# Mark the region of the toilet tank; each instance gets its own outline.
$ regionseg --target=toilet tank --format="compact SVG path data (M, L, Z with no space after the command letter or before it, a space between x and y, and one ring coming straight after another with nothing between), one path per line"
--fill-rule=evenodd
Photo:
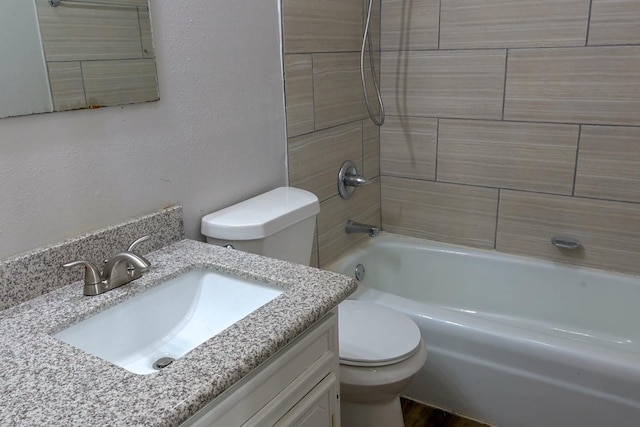
M201 231L209 243L223 246L230 244L236 249L305 265L309 265L313 243L316 217L320 210L318 199L313 193L292 187L281 187L204 216L201 222Z

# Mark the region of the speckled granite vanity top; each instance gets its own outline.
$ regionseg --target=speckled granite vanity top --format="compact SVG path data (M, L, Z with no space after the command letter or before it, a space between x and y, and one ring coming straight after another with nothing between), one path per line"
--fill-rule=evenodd
M83 282L76 282L0 312L0 358L1 364L0 385L3 401L0 413L0 425L56 426L60 425L167 426L180 424L294 338L355 290L355 281L341 275L187 240L182 240L146 255L153 267L143 277L127 285L95 297L83 297ZM149 375L138 375L98 359L55 339L51 335L71 325L179 274L198 267L205 267L277 285L285 289L283 294L195 349L163 370Z

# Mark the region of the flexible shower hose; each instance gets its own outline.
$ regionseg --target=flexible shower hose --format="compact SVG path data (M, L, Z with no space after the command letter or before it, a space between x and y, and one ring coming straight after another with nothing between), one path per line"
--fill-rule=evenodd
M371 42L370 29L372 6L373 0L368 0L367 15L366 23L362 43L360 55L360 71L365 103L367 108L368 114L373 123L378 126L383 126L385 119L385 114L383 100L381 95L376 73L375 64ZM379 106L379 118L375 116L372 110L366 83L364 64L364 58L367 42L369 46L369 55L370 69L372 74L372 78Z

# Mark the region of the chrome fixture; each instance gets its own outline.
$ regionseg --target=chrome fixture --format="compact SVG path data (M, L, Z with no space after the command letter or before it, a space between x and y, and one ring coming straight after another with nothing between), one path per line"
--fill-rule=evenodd
M364 280L366 272L365 273L365 268L363 264L358 264L355 269L354 275L357 280L360 281Z
M375 63L373 55L371 40L370 29L372 6L373 0L368 0L366 15L366 19L360 54L360 72L364 98L369 117L374 124L379 127L383 125L385 120L385 111L382 97L380 92L380 88L377 79L377 73L375 67ZM367 89L364 66L365 49L368 42L369 48L369 63L379 108L379 118L376 118L371 108L369 96Z
M77 266L81 266L85 269L84 286L84 294L88 296L93 296L98 295L128 283L142 276L142 274L148 270L151 264L146 258L134 252L137 246L141 243L149 239L151 235L146 235L133 242L126 251L118 253L109 259L104 261L104 267L101 271L94 263L80 260L67 263L62 266L65 268L73 268Z
M152 368L156 370L160 370L163 369L168 366L174 362L175 362L175 358L169 357L162 357L152 364Z
M551 239L552 244L557 247L561 249L570 250L576 250L582 247L582 244L577 240L573 238L561 237L556 236Z
M138 5L134 4L118 3L113 1L93 0L47 0L51 7L55 7L60 6L62 2L85 4L89 4L89 5L93 4L101 6L106 5L122 7L132 7L137 8Z
M372 225L360 223L356 222L352 220L348 220L345 225L345 231L347 234L356 233L367 233L371 237L378 236L380 232L380 228Z
M340 196L344 199L349 199L357 187L359 187L371 184L377 181L377 178L371 179L367 179L358 174L357 168L354 162L348 159L340 168L338 176L338 189Z

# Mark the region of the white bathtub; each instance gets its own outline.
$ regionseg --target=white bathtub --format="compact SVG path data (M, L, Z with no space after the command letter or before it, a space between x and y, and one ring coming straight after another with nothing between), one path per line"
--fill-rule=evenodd
M420 327L428 350L427 362L405 394L417 400L502 427L562 427L639 426L640 420L640 278L610 273L421 240L405 238L383 233L328 268L352 276L357 264L365 265L366 275L353 298L372 301L408 313Z

